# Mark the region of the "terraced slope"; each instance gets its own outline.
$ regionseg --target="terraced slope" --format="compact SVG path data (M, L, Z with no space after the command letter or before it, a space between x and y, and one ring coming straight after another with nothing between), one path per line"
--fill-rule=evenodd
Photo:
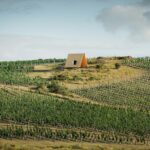
M122 106L122 105L130 107L139 108L145 110L150 110L150 75L148 74L146 75L141 77L141 78L128 81L125 81L117 83L104 85L100 85L96 87L92 88L85 88L72 91L83 97L85 97L91 100L92 101L96 101L96 102L108 104L113 105Z
M148 144L150 140L150 75L148 69L144 69L146 65L137 67L143 67L140 69L134 69L131 67L123 66L119 69L115 69L114 66L115 61L109 62L111 60L107 60L104 69L97 69L95 64L86 69L77 69L74 76L75 71L71 69L71 74L68 75L69 70L59 70L53 67L52 71L57 73L52 76L54 78L31 77L26 75L33 65L29 63L29 69L25 68L24 63L19 65L19 70L16 71L18 64L14 64L14 69L10 68L7 63L1 64L0 81L1 85L0 86L0 138L15 138L26 139L30 138L37 139L69 140L78 141L99 142L137 144ZM69 90L76 94L69 93L66 96L56 93L51 94L45 87L53 80L57 80L59 83L70 84L73 86L79 83L79 87L87 82L88 85L84 88L80 89L76 86L75 90ZM30 87L31 86L43 88L42 92L38 89ZM98 82L101 80L105 82ZM97 84L91 84L95 82ZM99 86L94 86L99 84Z
M143 139L149 138L150 128L149 129L150 121L150 117L148 113L141 111L135 111L131 109L112 108L103 106L102 107L95 105L88 104L64 100L53 96L44 96L39 94L27 93L29 92L24 93L24 92L17 95L13 95L2 90L0 90L0 122L13 123L29 124L40 125L45 125L43 126L50 125L56 127L79 128L96 130L100 130L110 132L115 134L113 135L117 135L117 133L125 135L128 137L129 133L134 135L135 138L137 136ZM0 130L0 137L11 136L17 132L23 134L20 128L14 131L9 128L5 131L4 129ZM47 132L45 130L43 131L35 130L41 133ZM12 131L8 133L10 134L6 134L7 130ZM14 129L16 128L11 128Z
M128 60L124 61L124 64L131 67L131 68L134 67L139 68L140 71L142 69L146 71L144 75L136 79L131 79L129 80L116 83L109 83L105 85L101 85L91 88L85 88L79 89L72 91L79 95L83 97L85 97L91 100L91 101L95 101L101 103L108 104L108 105L133 107L139 109L141 109L145 111L150 110L150 64L150 58L148 57L146 58L142 58L126 59Z
M142 68L150 70L150 57L146 57L144 58L139 58L126 60L124 63L125 65L133 67Z

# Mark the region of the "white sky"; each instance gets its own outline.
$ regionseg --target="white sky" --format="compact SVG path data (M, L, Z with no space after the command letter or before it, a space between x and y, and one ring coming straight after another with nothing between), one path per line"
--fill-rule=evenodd
M0 60L16 60L27 59L50 58L65 58L68 53L85 52L88 57L121 55L142 56L150 56L150 0L133 0L135 1L127 0L41 0L0 0Z

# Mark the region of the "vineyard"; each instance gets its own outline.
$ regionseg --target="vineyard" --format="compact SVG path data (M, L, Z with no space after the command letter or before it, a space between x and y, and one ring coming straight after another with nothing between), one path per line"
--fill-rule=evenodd
M105 82L96 86L92 86L87 88L65 89L67 98L64 98L62 93L57 93L56 91L58 87L57 82L65 83L66 81L62 80L58 80L51 78L32 77L27 76L27 73L34 72L34 66L53 63L57 69L60 63L64 63L64 59L55 59L39 60L27 61L5 62L0 62L0 138L37 139L69 140L74 141L100 142L113 143L136 144L149 144L150 138L150 78L149 69L150 63L149 58L137 58L124 61L120 64L130 67L128 68L136 67L138 71L142 70L142 76L136 76L135 78L131 79L127 77L127 80L120 80L117 82ZM112 68L105 68L102 71L97 68L94 70L100 73L110 69L117 72L121 70ZM39 86L42 90L46 89L43 93L35 89ZM28 91L23 90L18 86L27 87ZM59 73L60 70L52 68L55 72ZM50 86L53 80L56 80L55 84ZM34 86L34 90L30 89L30 86ZM19 88L15 90L14 85ZM66 70L64 71L68 72L71 70ZM82 79L78 79L81 83ZM81 102L77 100L81 98ZM48 73L52 71L49 69ZM63 77L67 80L67 77Z
M1 90L0 93L1 98L0 101L0 106L1 122L10 122L25 124L44 125L48 125L62 127L69 127L67 128L76 127L85 128L93 130L98 130L114 132L126 134L129 133L146 138L149 137L149 133L150 115L142 111L134 111L131 109L119 109L121 108L116 109L107 107L101 107L94 105L80 103L62 100L52 96L45 96L37 94L25 93L19 93L13 96L12 94ZM1 131L1 136L3 135L3 131Z
M127 65L133 67L141 68L148 69L149 71L150 67L150 57L145 57L147 58L140 58L132 59L124 61L125 65Z
M100 85L98 87L90 88L79 89L72 91L79 95L83 97L85 97L93 101L95 101L101 103L113 105L115 106L115 105L132 107L142 109L146 111L149 111L150 109L150 103L149 99L150 95L150 75L148 74L144 76L143 76L140 78L129 81L126 81L112 84Z
M43 60L39 60L23 61L5 62L0 62L0 83L4 84L19 85L35 85L40 83L44 83L45 85L46 81L43 79L38 77L34 78L30 78L27 76L26 75L27 72L29 72L33 71L35 65L41 64L56 63L60 63L64 62L64 59L47 59Z
M29 139L36 138L42 140L47 139L60 140L64 139L63 140L81 141L92 142L106 142L124 144L148 144L148 139L144 138L146 137L135 136L135 137L131 135L129 136L126 134L117 134L113 132L107 132L103 131L99 132L92 132L82 129L56 129L43 126L33 126L25 125L27 126L19 125L8 125L0 129L0 137L3 138L13 138L26 139L31 138Z
M32 71L35 65L42 64L56 63L63 62L66 60L64 59L40 59L38 60L21 61L12 61L6 62L8 61L0 62L0 70L3 71L19 72L27 72Z
M149 111L150 109L150 84L150 71L149 73L150 65L150 58L148 57L146 58L142 58L128 59L123 62L124 64L129 66L132 67L136 67L147 70L143 76L136 79L124 81L117 83L108 83L105 85L100 85L96 87L92 88L85 88L74 90L73 92L83 97L85 97L93 101L110 105L116 106L121 106L132 107L136 109L142 109L145 111Z

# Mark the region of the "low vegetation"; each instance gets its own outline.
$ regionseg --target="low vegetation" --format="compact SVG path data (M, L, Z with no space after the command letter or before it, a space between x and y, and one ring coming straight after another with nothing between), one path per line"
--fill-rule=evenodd
M78 150L76 149L81 150L149 150L149 146L145 145L136 145L118 144L114 144L98 143L82 142L60 141L41 140L35 141L37 140L7 140L3 139L1 140L0 141L0 149L7 150L29 150L32 146L32 150L42 150L40 149L49 150Z
M112 131L124 133L132 133L136 135L149 136L150 131L149 127L150 123L150 118L149 114L142 111L135 111L131 109L115 108L108 107L104 106L99 106L70 101L64 101L63 99L59 99L53 96L45 96L37 94L31 93L19 93L14 96L2 90L0 92L0 107L1 121L11 121L15 122L28 124L29 123L44 125L45 124L49 124L54 126L75 127L89 128L101 130Z
M131 59L124 61L125 64L129 66L134 67L148 69L149 71L150 67L150 57L146 57L144 58L139 58Z
M150 138L150 104L149 100L150 94L150 76L149 71L150 63L149 58L138 58L124 57L104 58L100 57L88 60L89 64L88 68L69 69L69 70L64 68L64 59L53 59L28 61L6 62L0 62L0 138L36 139L69 140L73 141L102 142L132 144L149 144ZM78 144L70 148L78 148ZM13 87L18 87L17 90Z
M118 63L115 63L115 68L118 69L122 66Z
M148 74L144 76L141 76L143 77L137 79L124 81L117 83L108 83L104 85L100 85L96 87L90 88L85 88L79 89L72 91L79 95L83 97L85 97L93 101L97 101L97 102L106 104L110 105L119 106L125 106L142 109L146 111L150 110L150 103L149 99L150 95L150 75Z
M60 82L56 81L51 81L47 86L48 91L53 93L57 93L66 94L67 93L67 89L62 85L58 83Z
M25 85L35 85L39 83L45 83L47 82L43 79L37 76L38 77L31 78L27 76L26 75L27 72L31 72L34 71L34 66L39 64L43 64L55 62L55 63L60 62L64 62L64 59L48 59L44 60L40 59L41 60L24 61L5 62L0 62L0 83L6 84Z

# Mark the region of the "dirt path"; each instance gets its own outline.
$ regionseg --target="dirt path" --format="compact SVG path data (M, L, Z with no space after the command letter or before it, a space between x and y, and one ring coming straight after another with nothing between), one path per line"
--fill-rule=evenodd
M134 145L118 144L114 144L96 143L80 142L64 141L46 140L35 140L27 139L29 140L24 140L10 139L12 140L6 139L0 139L0 149L4 149L4 150L8 149L15 150L19 149L28 150L42 150L40 149L47 150L71 150L75 149L82 150L150 150L149 146L143 145Z

